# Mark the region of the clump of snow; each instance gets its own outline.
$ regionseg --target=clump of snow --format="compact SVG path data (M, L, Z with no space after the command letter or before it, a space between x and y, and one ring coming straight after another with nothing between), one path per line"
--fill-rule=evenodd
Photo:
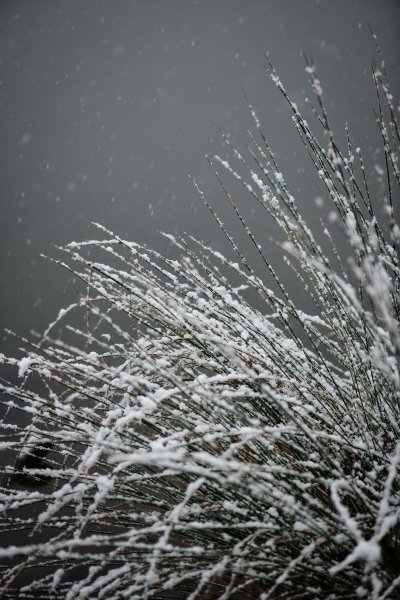
M23 357L18 363L18 376L19 378L23 378L26 374L32 362L32 358L28 356L27 357Z

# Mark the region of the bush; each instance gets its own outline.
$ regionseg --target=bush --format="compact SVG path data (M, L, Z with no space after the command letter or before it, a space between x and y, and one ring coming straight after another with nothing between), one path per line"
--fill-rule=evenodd
M179 253L176 260L124 239L97 225L104 239L68 244L65 262L56 260L84 283L86 290L78 304L62 310L40 340L26 342L30 347L22 361L2 356L2 362L18 369L22 384L1 383L3 405L7 407L2 444L15 450L15 464L4 468L6 480L1 491L3 533L17 532L27 543L3 548L2 590L10 598L240 598L393 598L399 586L399 441L400 275L398 257L400 234L395 215L399 181L398 145L399 131L383 61L372 69L377 98L376 119L382 139L385 171L377 170L378 183L369 180L360 149L355 148L347 130L347 147L341 149L330 127L315 66L306 66L319 108L313 110L324 139L313 133L270 65L269 73L291 109L293 122L325 189L329 225L323 231L331 249L324 251L302 217L251 105L257 136L252 138L251 163L232 147L236 168L216 157L214 170L235 213L269 276L268 285L230 234L208 200L198 190L231 247L232 258L225 257L192 237L169 238ZM285 234L282 254L309 297L307 314L295 304L251 230L218 171L221 165ZM64 339L52 339L52 328L73 311L81 311L82 327L67 326ZM344 233L351 251L351 269L344 260L336 238ZM28 425L21 424L20 413L30 416Z

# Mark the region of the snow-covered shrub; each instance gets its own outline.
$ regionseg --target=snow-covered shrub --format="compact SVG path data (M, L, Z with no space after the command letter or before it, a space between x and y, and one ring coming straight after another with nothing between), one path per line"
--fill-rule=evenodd
M370 183L360 148L354 149L349 133L347 146L341 149L328 121L321 87L313 66L306 67L317 100L316 127L322 126L323 141L311 130L271 66L270 75L290 107L294 124L325 188L328 224L323 231L332 251L324 251L302 218L251 106L257 135L252 139L251 162L232 149L237 168L216 158L214 170L225 168L269 219L274 219L287 239L281 251L310 299L307 314L295 305L221 178L224 192L266 270L260 276L207 200L203 198L230 244L233 258L227 258L191 237L170 238L180 257L173 259L117 236L98 225L102 239L68 244L64 266L85 284L85 292L78 305L61 311L56 326L74 309L82 311L82 328L69 328L64 339L52 339L53 323L20 361L2 356L2 362L19 369L20 385L1 382L2 402L6 409L2 445L15 450L16 462L5 467L1 499L1 529L12 543L13 531L20 545L9 545L0 551L2 559L1 588L7 598L230 598L393 598L400 591L399 446L400 275L398 260L400 233L395 217L399 196L398 130L394 105L383 64L372 69L377 95L376 119L382 137L385 172L377 187ZM339 234L347 237L352 256L349 268L334 239ZM30 415L30 423L21 425L19 413Z

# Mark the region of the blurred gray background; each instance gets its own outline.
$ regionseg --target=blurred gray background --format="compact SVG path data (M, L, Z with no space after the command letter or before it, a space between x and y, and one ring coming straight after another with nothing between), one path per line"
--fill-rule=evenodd
M168 243L159 236L159 230L177 233L188 231L220 248L221 236L186 175L196 178L218 211L225 215L225 203L204 156L227 155L221 134L228 134L235 145L245 149L252 124L243 96L244 91L256 108L278 158L306 217L318 221L315 198L320 192L316 178L292 128L284 102L267 75L265 53L269 55L294 100L303 108L305 96L309 95L302 51L315 60L333 115L332 123L342 129L346 118L372 166L379 160L372 107L374 100L370 63L375 49L368 28L369 22L378 36L387 64L394 92L398 94L400 78L399 53L400 3L396 0L98 0L0 0L0 165L1 241L0 352L16 352L16 341L3 333L5 326L24 336L31 329L42 332L63 305L71 303L82 291L66 272L38 255L56 255L55 245L96 236L90 221L99 221L122 236L154 246L168 253ZM253 220L260 242L268 244L273 231L269 222Z

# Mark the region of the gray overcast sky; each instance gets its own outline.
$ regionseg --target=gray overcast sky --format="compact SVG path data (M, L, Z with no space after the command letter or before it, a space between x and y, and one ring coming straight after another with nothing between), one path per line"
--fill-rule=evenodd
M396 0L134 0L2 0L0 7L0 133L1 271L0 326L25 334L31 328L41 331L63 305L75 299L78 292L63 271L39 257L39 252L55 255L54 245L94 236L89 222L98 221L124 236L164 248L157 231L189 231L218 245L221 238L187 178L189 173L198 179L219 210L223 202L207 166L205 154L225 154L221 134L226 132L239 147L244 147L251 122L243 97L244 90L253 102L306 216L315 214L316 182L306 174L309 167L292 131L284 103L265 72L265 55L267 51L294 99L303 107L303 96L309 94L301 51L314 58L334 115L334 123L341 128L347 118L359 143L373 157L375 147L370 60L375 50L366 24L370 22L379 38L396 94L400 90L399 49L400 3ZM264 222L258 232L268 238L270 226ZM7 351L13 346L4 336L2 345Z

